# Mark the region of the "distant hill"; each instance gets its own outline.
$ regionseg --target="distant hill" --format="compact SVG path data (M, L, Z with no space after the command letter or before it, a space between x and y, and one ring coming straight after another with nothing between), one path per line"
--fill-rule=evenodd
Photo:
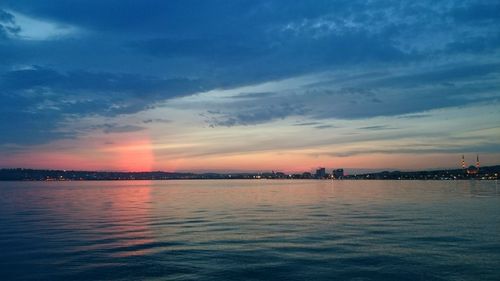
M441 170L421 171L410 171L406 172L396 171L387 171L346 176L345 179L376 179L407 180L449 180L472 179L486 179L493 180L498 179L498 175L500 174L500 165L493 166L480 167L479 171L475 174L469 174L466 170L462 169Z

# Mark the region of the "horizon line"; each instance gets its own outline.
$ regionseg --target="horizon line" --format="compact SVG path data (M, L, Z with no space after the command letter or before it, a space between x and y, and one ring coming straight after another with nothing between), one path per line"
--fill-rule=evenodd
M198 174L207 174L211 173L218 174L229 174L233 173L246 174L271 173L283 173L291 175L301 173L312 172L310 171L306 171L284 172L278 169L275 169L263 171L233 171L229 170L223 171L198 171L194 170L188 171L167 171L163 170L137 171L103 170L89 170L67 169L45 168L35 168L13 167L0 167L0 170L29 170L52 171L77 172L88 172L111 173L153 173L157 172L166 173L175 173ZM379 169L367 168L328 168L319 166L316 168L323 168L331 170L337 169L350 170L366 170L361 173L367 173L390 172L400 171L401 172L412 172L429 171L452 170L462 170L462 167L446 167L426 169L414 170L391 168L383 168ZM500 166L500 162L498 164L482 166L481 168Z

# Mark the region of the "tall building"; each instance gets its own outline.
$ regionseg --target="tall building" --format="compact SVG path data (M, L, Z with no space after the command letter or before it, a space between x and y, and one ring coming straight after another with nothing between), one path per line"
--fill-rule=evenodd
M344 176L344 170L342 169L336 169L332 171L333 178L336 179L342 179Z
M321 167L322 168L317 169L315 175L316 178L325 178L326 176L326 169Z

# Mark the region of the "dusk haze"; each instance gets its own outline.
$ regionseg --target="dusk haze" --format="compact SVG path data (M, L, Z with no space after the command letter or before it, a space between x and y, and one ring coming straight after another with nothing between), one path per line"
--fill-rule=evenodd
M500 169L500 0L163 0L0 0L0 254L0 280L358 280L500 280L500 189L497 182Z

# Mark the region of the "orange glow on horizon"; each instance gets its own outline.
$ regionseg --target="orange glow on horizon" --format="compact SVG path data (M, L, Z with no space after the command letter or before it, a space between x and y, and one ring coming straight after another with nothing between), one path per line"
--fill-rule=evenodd
M72 170L113 171L150 171L154 169L155 160L152 143L149 136L145 134L116 134L114 135L107 135L106 138L100 137L86 138L82 139L76 144L70 140L64 140L51 144L39 146L16 155L1 155L0 160L0 167L15 168L49 169ZM112 137L113 142L108 141Z
M162 143L154 143L146 131L139 132L98 135L79 139L78 142L67 140L35 147L31 150L15 155L1 155L0 168L20 168L113 171L138 171L203 172L254 172L279 171L287 173L293 173L312 172L319 167L324 167L328 169L341 168L352 170L374 169L383 170L416 170L442 168L456 168L460 166L461 155L449 154L363 154L344 157L339 157L313 149L295 150L273 150L226 154L209 153L211 147L207 146L207 150L194 146L182 150L170 149L173 145L177 149L177 144L168 144L168 148ZM488 154L480 157L485 166L498 164L499 154Z
M155 159L150 138L142 138L140 139L136 139L126 140L119 143L115 144L110 148L105 150L113 155L110 160L115 164L111 165L114 166L116 170L125 171L153 171Z

